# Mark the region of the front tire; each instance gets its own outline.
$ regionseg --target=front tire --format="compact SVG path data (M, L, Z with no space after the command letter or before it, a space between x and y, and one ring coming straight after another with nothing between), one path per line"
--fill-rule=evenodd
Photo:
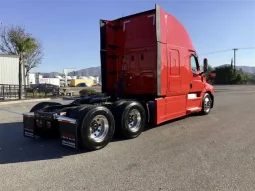
M204 97L203 98L202 105L202 109L201 113L202 115L206 115L210 113L212 106L212 101L211 97L209 93L205 93Z

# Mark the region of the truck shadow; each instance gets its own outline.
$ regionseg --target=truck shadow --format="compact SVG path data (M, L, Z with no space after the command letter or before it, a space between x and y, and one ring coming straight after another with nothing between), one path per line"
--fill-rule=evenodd
M37 161L44 160L57 159L72 155L88 153L89 151L83 149L79 149L79 151L66 147L62 147L60 139L49 139L45 140L38 137L34 138L36 139L28 138L23 136L23 122L14 122L12 123L1 123L0 126L0 164L4 164L26 162ZM111 142L126 141L122 138L117 137L119 136L114 136ZM152 128L146 128L144 131L151 129Z
M66 156L73 155L90 152L82 149L77 151L67 147L62 147L60 139L50 139L46 140L36 137L36 139L32 139L24 137L23 134L22 122L15 122L13 123L4 123L0 124L0 164L16 163L23 162L27 162L43 160L56 159L62 158ZM187 116L166 122L156 126L147 125L143 132L145 132L155 128L155 127L162 126L181 120L187 117ZM125 141L125 139L115 135L113 138L112 142ZM189 116L197 116L194 114Z
M149 131L151 130L159 127L159 128L166 125L171 125L169 124L174 123L190 117L198 117L202 115L200 115L195 113L193 114L192 114L178 118L167 121L162 123L158 125L154 125L146 124L146 125L142 133L146 133L144 132ZM123 138L117 135L115 135L113 140L111 142L125 141L126 139Z
M0 124L0 164L4 164L13 163L33 161L41 160L56 159L71 155L78 154L76 151L71 149L62 147L60 140L44 140L36 137L36 140L24 137L23 134L22 122L15 122L13 123L4 123Z

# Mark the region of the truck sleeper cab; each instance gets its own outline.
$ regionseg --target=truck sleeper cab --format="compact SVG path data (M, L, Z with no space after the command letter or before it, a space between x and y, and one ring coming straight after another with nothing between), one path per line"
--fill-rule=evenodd
M102 92L113 96L117 94L118 98L154 99L156 112L155 124L159 124L163 122L174 118L183 116L190 112L202 110L201 100L206 92L210 95L212 100L214 91L212 86L206 83L206 79L201 72L206 70L207 62L203 70L200 69L197 55L190 38L187 32L180 22L171 15L167 13L160 7L156 4L155 9L110 21L100 20L101 30L101 58L102 84Z
M160 7L156 4L155 9L110 21L104 20L100 20L100 44L102 87L102 94L89 96L79 99L68 105L57 105L57 103L45 104L41 103L41 106L31 110L29 113L24 114L24 135L32 137L52 135L54 130L54 134L61 137L63 145L75 148L82 147L91 150L101 149L110 142L114 134L127 138L134 138L140 135L147 123L158 125L166 121L170 120L197 112L204 114L208 114L213 106L214 102L214 89L211 85L207 83L203 74L207 69L207 59L204 59L204 64L202 68L198 61L198 57L188 33L179 21L171 15L167 13Z

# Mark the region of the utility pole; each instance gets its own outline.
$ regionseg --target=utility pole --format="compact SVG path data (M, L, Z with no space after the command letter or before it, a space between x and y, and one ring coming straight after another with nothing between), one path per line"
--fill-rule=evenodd
M236 73L236 51L239 49L235 48L233 49L234 51L234 73Z

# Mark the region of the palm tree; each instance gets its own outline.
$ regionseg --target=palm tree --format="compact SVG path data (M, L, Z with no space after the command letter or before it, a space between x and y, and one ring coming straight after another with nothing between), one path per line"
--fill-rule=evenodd
M21 99L22 95L22 64L24 64L24 60L25 60L37 49L39 45L35 38L32 37L31 34L25 32L25 29L24 29L20 27L13 27L9 29L4 28L2 31L1 35L1 39L0 50L4 53L10 54L13 55L18 55L19 57L19 99Z

